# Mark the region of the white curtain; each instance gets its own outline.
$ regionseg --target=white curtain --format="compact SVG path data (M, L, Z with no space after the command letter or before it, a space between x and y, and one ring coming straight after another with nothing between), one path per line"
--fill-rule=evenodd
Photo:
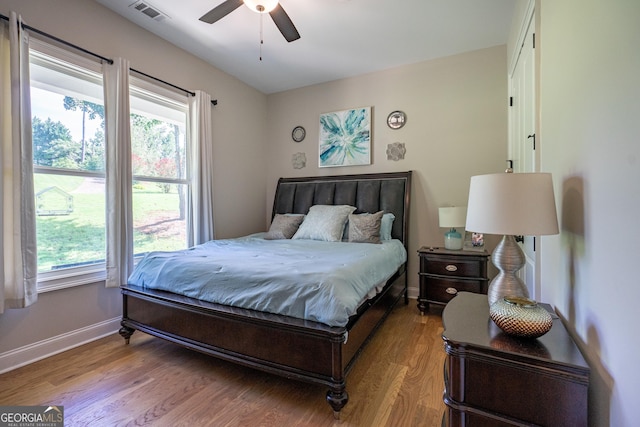
M0 188L2 207L0 214L2 225L0 232L1 247L0 272L3 281L0 287L0 314L7 308L24 308L37 301L37 254L33 181L32 137L31 120L29 64L29 44L28 35L22 28L21 18L12 12L8 23L2 21L0 40L0 130L1 134L0 163L2 184Z
M189 157L191 162L192 185L189 199L190 219L188 229L188 245L192 246L214 239L213 202L213 157L211 111L211 96L204 92L196 90L194 96L190 98L189 107L189 127L188 134L191 150Z
M121 58L115 58L112 64L104 63L103 67L105 102L106 147L106 202L107 210L106 233L106 287L117 287L125 283L133 268L133 242L132 195L131 141L130 132L129 79L129 62Z

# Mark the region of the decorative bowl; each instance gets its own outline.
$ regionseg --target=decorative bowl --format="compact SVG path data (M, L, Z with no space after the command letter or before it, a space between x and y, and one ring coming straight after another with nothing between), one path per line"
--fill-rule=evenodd
M543 307L539 305L534 301L528 298L512 296L507 296L498 300L490 306L490 316L499 328L509 335L528 338L536 338L541 336L548 332L552 327L553 321L551 314Z

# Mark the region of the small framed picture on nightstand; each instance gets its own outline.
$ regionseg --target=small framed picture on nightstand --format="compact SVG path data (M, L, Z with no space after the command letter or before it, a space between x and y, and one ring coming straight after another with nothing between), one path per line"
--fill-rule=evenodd
M483 252L485 250L484 243L484 237L482 233L478 233L466 231L465 233L465 237L463 245L463 250L479 252Z

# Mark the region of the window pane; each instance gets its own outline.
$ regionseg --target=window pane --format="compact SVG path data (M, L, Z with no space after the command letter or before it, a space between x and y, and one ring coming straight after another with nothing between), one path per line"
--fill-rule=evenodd
M38 271L41 272L89 264L104 262L105 256L105 204L104 179L38 173L34 175L34 188L36 199L36 220L38 251Z
M186 230L186 196L188 191L187 150L186 132L187 114L187 97L183 94L178 95L147 81L132 78L131 95L131 133L133 185L134 247L134 254L138 256L150 251L180 250L187 247Z
M64 53L64 60L56 56L60 52L54 48L38 44L42 50L31 50L30 57L32 127L33 134L34 182L38 260L38 272L44 272L105 262L105 248L104 113L102 75L94 69L90 69L72 62L76 59L72 54Z
M150 251L178 250L186 248L186 195L187 185L181 184L168 184L136 181L133 186L134 251L137 256Z
M31 98L34 165L79 170L104 171L104 109L102 93L102 81L92 73L86 72L87 80L77 77L84 75L76 70L73 76L63 71L53 63L50 64L52 68L48 68L45 60L41 58L31 64Z
M133 176L141 176L176 179L186 179L186 158L184 124L180 125L157 119L145 114L131 114L132 163Z

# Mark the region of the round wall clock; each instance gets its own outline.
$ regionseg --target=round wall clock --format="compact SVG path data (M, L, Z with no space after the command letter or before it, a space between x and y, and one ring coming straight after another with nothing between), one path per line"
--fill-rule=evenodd
M296 142L300 142L305 139L306 133L305 128L301 126L297 126L293 129L292 134L292 139Z
M406 121L406 116L404 112L400 111L393 111L388 115L387 122L388 126L392 129L399 129L403 127L405 125Z

